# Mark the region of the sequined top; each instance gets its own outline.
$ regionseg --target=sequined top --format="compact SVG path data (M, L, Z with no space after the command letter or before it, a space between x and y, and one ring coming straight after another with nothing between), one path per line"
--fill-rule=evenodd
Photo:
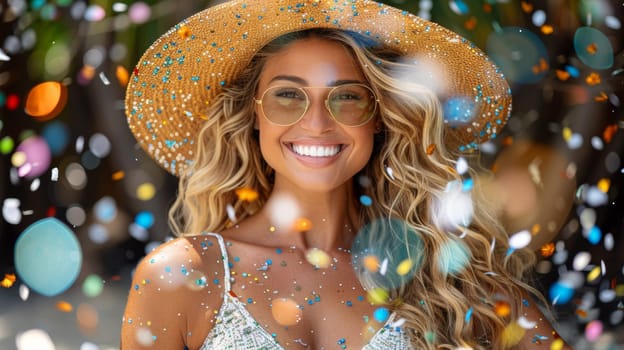
M283 349L278 343L252 316L247 310L244 304L230 293L231 287L229 279L224 277L224 300L218 313L215 325L205 340L200 350L214 349L261 350L279 350ZM412 350L408 335L399 327L393 325L396 316L392 314L384 326L377 331L368 344L364 346L361 350ZM215 233L207 233L217 238L222 253L225 276L229 276L229 259L222 236Z

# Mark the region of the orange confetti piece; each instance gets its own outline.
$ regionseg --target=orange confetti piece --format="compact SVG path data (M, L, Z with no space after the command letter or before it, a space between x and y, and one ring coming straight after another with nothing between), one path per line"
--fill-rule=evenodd
M607 144L611 142L614 135L617 132L618 128L617 124L614 124L607 126L603 132L603 138Z
M600 75L594 72L591 73L591 74L587 76L585 80L588 85L597 85L601 83L601 79Z
M555 244L551 242L543 245L540 249L540 254L544 257L549 257L553 255L555 251Z
M84 65L80 72L80 73L85 79L90 80L94 77L96 72L95 68L89 65Z
M604 102L608 101L608 97L606 93L604 92L600 92L600 95L594 97L594 101L599 102Z
M256 200L258 197L258 192L250 188L245 187L235 190L235 192L239 200L244 201L250 202Z
M16 278L15 274L10 274L6 273L2 281L0 281L0 285L5 288L9 288L12 287L16 280Z
M483 6L483 11L487 13L491 13L492 12L492 8L491 4L487 3L486 2Z
M63 84L53 81L41 83L31 89L26 99L25 108L26 113L39 120L44 121L54 118L64 109L67 101L67 88Z
M588 316L587 311L582 309L579 309L575 310L575 313L579 316L584 318Z
M608 192L610 188L610 179L606 178L600 179L597 185L598 189L604 193L608 193Z
M124 171L118 171L112 174L112 179L116 181L118 181L124 178L125 176L125 175Z
M290 299L283 298L272 301L271 308L273 318L275 319L277 323L283 326L290 326L298 324L302 318L302 310L299 306L294 300Z
M364 266L369 272L374 273L378 272L380 265L379 259L376 256L372 255L368 255L363 258L362 262Z
M191 36L192 32L191 31L188 27L184 26L183 26L178 29L177 33L182 39L186 39Z
M297 218L299 219L295 220L294 226L294 230L298 231L299 232L305 232L309 231L312 227L312 223L309 219L305 218Z
M539 233L541 229L541 225L538 223L537 223L533 225L531 229L531 234L534 235L538 234Z
M529 13L533 11L533 5L525 1L521 1L521 6L522 10L526 13Z
M533 66L533 68L532 69L534 74L538 74L548 70L549 66L547 61L543 58L540 58L539 63L539 65Z
M554 30L553 26L546 24L540 28L542 33L545 35L549 35L553 33L554 31Z
M473 16L472 15L464 24L465 28L469 30L473 30L476 28L477 24L477 19Z
M69 303L65 301L60 301L56 303L56 307L59 311L68 313L72 311L73 311L73 306Z
M436 145L435 144L431 144L427 147L426 151L427 155L432 155L434 152L436 148Z
M564 70L556 70L556 75L559 80L564 81L568 80L570 77L570 73Z
M511 309L510 304L504 301L496 301L494 308L495 313L500 317L506 317L511 314Z
M514 141L513 137L509 136L503 139L503 144L504 146L508 146L512 145Z
M128 83L129 79L129 73L125 67L121 66L117 66L116 69L116 76L119 83L122 87L126 87Z
M594 55L597 53L598 49L598 47L596 43L590 43L586 48L586 50L589 54Z

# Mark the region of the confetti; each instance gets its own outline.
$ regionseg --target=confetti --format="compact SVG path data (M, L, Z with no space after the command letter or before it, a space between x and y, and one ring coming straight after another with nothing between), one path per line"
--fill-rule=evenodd
M389 295L388 291L384 289L380 288L376 288L369 290L367 294L367 298L370 303L374 305L383 305L387 303Z
M602 322L598 320L593 320L595 321L591 321L586 325L585 330L585 337L588 341L592 342L597 341L600 336L602 335L603 331L603 326Z
M524 230L519 232L512 235L509 240L509 246L514 249L520 249L524 248L529 245L530 241L531 243L532 236L530 232L526 230Z
M597 85L601 83L601 78L599 74L594 72L588 75L585 80L586 83L591 86Z
M62 83L51 81L49 82L40 83L31 89L27 96L25 104L25 112L37 120L43 121L51 119L57 116L65 107L67 100L67 89Z
M500 317L506 317L510 315L511 311L511 307L509 303L508 302L499 300L495 302L494 306L494 310L496 314Z
M68 313L73 311L73 307L69 302L63 301L59 301L56 303L56 307L59 311Z
M373 316L376 321L380 323L382 323L386 322L390 315L390 311L387 308L381 307L376 309L373 313Z
M17 274L30 288L46 296L55 296L68 289L75 281L81 268L82 262L82 249L77 239L71 229L55 218L46 218L38 221L26 228L20 235L15 245L15 266Z
M397 267L396 270L397 274L401 276L404 276L408 274L414 265L411 259L406 259L402 261L401 261Z
M320 249L316 248L312 248L307 251L305 256L307 261L309 263L317 268L321 268L324 269L329 267L331 263L331 257L327 253Z
M125 67L121 66L117 66L116 69L116 77L120 85L120 86L125 87L127 86L129 79L129 73Z
M271 311L273 317L277 323L283 326L293 326L301 322L303 314L302 309L294 300L286 298L275 299L271 304Z
M376 257L378 256L371 255L367 255L362 259L363 265L369 272L374 273L378 272L380 267L380 263L378 258Z
M100 72L99 75L99 77L103 84L106 86L110 85L110 81L109 80L106 76L104 72Z
M234 191L239 200L247 202L252 202L258 199L258 192L250 188L244 187L245 188L240 188L235 191Z
M306 232L311 230L313 225L312 226L312 222L309 219L305 218L299 218L295 220L295 223L293 229L298 232Z
M526 333L525 329L515 322L513 322L508 325L504 328L502 336L501 334L503 344L505 348L511 348L519 343L522 339Z
M6 273L4 276L3 280L0 281L0 286L4 287L5 288L11 288L16 280L16 278L15 274L12 274Z

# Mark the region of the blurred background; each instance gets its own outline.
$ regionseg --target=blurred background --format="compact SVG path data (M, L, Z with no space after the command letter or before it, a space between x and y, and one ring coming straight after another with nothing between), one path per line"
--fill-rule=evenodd
M123 109L124 88L142 52L160 35L187 16L217 2L213 1L144 1L0 0L0 200L2 207L0 227L0 349L117 349L122 313L134 265L146 252L171 237L165 214L175 195L177 180L152 162L135 142L128 129ZM500 66L511 84L515 104L509 124L495 140L483 145L480 161L496 175L485 185L511 234L530 235L529 249L535 249L539 258L534 284L552 304L558 331L577 349L624 349L624 163L624 116L621 100L624 96L624 2L620 0L441 0L386 0L389 4L436 21L474 42Z

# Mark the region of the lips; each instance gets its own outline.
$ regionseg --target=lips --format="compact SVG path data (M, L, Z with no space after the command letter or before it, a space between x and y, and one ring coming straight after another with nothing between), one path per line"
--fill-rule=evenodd
M290 143L289 146L292 151L297 154L302 156L311 157L321 158L326 157L332 157L339 153L343 149L343 145L339 144L335 145L318 145L300 144Z

